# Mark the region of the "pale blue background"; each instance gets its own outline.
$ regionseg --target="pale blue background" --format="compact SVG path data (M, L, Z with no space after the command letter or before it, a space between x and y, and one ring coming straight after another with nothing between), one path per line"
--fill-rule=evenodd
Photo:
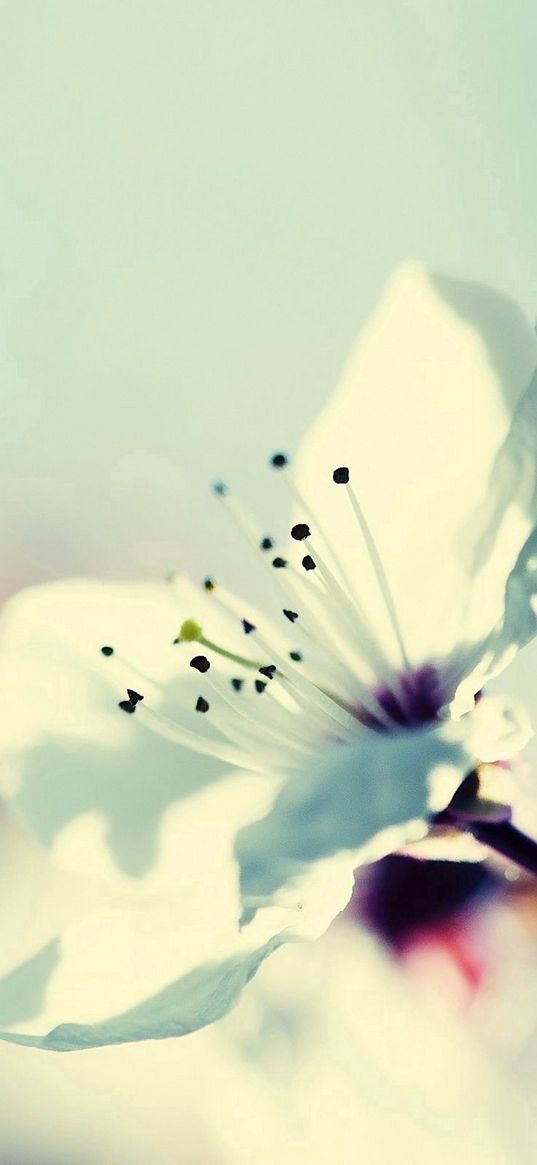
M455 273L489 281L517 296L531 314L537 306L535 176L535 49L537 19L533 0L325 0L171 0L108 0L101 2L21 0L2 9L0 32L3 100L1 293L3 369L0 540L5 556L3 590L64 573L151 574L190 563L194 577L226 564L236 549L221 533L220 513L206 491L207 479L223 474L256 498L268 526L275 483L263 468L273 447L295 447L301 431L333 384L353 336L393 264L412 255ZM236 584L241 570L231 562L226 576Z

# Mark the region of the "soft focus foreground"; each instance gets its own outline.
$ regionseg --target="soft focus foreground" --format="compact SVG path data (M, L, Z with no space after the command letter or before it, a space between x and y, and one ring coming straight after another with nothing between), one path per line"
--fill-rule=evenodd
M184 1039L75 1054L64 1059L39 1056L27 1049L2 1047L0 1061L4 1078L0 1159L11 1164L113 1165L120 1160L131 1165L175 1165L248 1165L254 1159L265 1165L295 1165L391 1161L393 1156L425 1165L432 1160L448 1165L457 1153L472 1165L517 1165L535 1160L535 1127L522 1091L515 1088L513 1066L534 1054L528 1032L536 1017L529 985L536 972L535 950L515 917L501 915L489 927L500 945L506 942L517 969L514 978L497 961L483 1008L486 1039L480 1031L480 1012L463 1014L455 1002L449 959L401 976L368 938L339 926L310 950L289 948L264 968L237 1010L218 1026ZM521 1000L525 1007L524 1030L516 1030Z

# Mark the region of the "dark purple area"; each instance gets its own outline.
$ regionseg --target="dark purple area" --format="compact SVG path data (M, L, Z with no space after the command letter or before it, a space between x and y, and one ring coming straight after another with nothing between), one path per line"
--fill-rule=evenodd
M419 860L399 854L394 854L357 871L353 895L344 913L346 917L369 927L396 951L402 951L416 935L448 925L462 915L478 897L502 892L501 881L482 863ZM537 876L537 842L521 833L510 821L511 809L510 805L484 806L479 801L479 771L472 771L467 775L446 809L432 818L432 824L454 827L470 833L481 843ZM374 693L379 706L390 720L389 725L360 707L355 711L361 722L379 732L408 728L419 728L435 722L441 709L450 699L437 668L433 663L426 663L415 670L399 674L393 685L381 684ZM485 820L480 819L486 808Z
M438 670L433 664L427 663L414 671L399 674L396 691L384 684L375 689L375 697L379 705L388 716L395 726L413 728L420 727L433 722L437 717L440 710L447 701ZM359 718L370 727L382 731L387 731L386 726L374 716L360 709Z
M481 863L418 860L395 853L357 872L353 895L344 915L369 927L395 950L401 950L417 935L450 922L470 907L479 896L498 892L499 880Z

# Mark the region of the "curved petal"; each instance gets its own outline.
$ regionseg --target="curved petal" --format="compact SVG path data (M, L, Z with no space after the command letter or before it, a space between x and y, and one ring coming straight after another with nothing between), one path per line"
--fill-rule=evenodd
M373 860L427 834L427 812L445 807L472 764L462 738L468 728L450 725L440 729L411 731L390 738L371 733L357 746L336 748L312 763L310 770L288 780L267 816L242 830L238 838L236 851L241 871L241 890L247 918L259 903L290 901L293 897L298 909L313 872L325 880L335 857L337 872L346 869L348 890L354 868L362 861ZM333 915L347 903L340 882L330 905Z
M0 1038L12 1043L54 1051L73 1051L106 1045L182 1036L216 1021L228 1012L265 958L281 944L281 940L275 939L262 948L247 955L232 957L220 963L208 964L173 982L160 992L146 999L138 1006L98 1023L63 1023L41 1036L0 1032Z
M513 659L518 650L533 639L537 631L537 531L533 531L523 547L507 582L505 597L505 610L503 620L490 637L488 644L491 654L487 670L487 677L499 674Z
M51 858L46 861L47 879L35 876L28 860L28 843L17 848L17 861L8 855L6 876L1 880L4 901L8 876L20 889L19 915L9 910L9 928L18 934L29 916L39 928L30 945L11 942L3 965L10 978L11 994L18 970L23 987L28 957L54 939L58 940L55 960L46 966L38 1008L21 1022L15 1015L11 1031L3 1030L2 1038L57 1050L182 1034L213 1021L228 1009L261 961L287 937L280 934L287 919L282 911L265 912L250 929L239 930L238 880L232 847L239 828L267 808L267 792L241 774L205 790L187 803L177 803L168 809L161 830L158 862L144 879L132 879L118 871L111 857L103 821L91 813L72 821L58 837ZM58 887L70 888L69 911L59 909ZM71 872L76 864L87 872L85 880ZM85 896L72 891L81 881L87 890Z
M524 832L533 838L537 838L537 738L534 734L521 756L512 759L509 766L512 770L516 783L516 794L513 805L513 822ZM512 693L513 699L525 701L532 724L537 724L537 642L535 638L530 645L519 653L500 679L493 679L488 690L495 692L505 689Z
M392 592L404 643L412 663L453 655L453 649L484 640L502 615L506 580L535 520L535 419L536 381L528 390L537 362L537 341L531 328L511 300L482 287L428 274L418 265L407 265L395 273L370 323L364 328L340 386L306 436L298 455L296 480L382 640L385 651L398 664L397 644L345 487L332 483L333 468L348 465L353 488L374 537Z
M272 775L232 774L223 765L193 757L187 750L150 735L137 720L117 710L117 697L138 672L149 673L147 694L171 709L180 699L184 718L185 689L195 692L200 677L188 668L191 647L182 661L186 675L177 683L178 651L170 646L179 622L203 608L211 635L225 643L229 621L185 582L178 603L165 586L68 582L28 590L8 604L2 624L4 711L1 732L3 748L17 767L16 801L49 847L49 853L18 836L15 849L5 831L0 862L0 901L5 904L0 992L4 1038L59 1049L177 1034L202 1026L226 1011L262 959L279 944L301 932L317 933L329 924L324 883L310 892L311 909L302 916L285 906L260 911L251 925L241 928L238 872L232 849L239 830L268 810L279 780ZM17 993L18 1011L4 1015L6 1002ZM102 641L115 647L112 659L101 656Z
M17 990L20 1001L17 1015L3 1017L2 1026L26 1016L7 1037L35 1043L53 1047L69 1047L190 1030L224 1011L288 919L280 914L268 915L246 933L240 934L238 879L232 848L239 828L266 810L274 793L275 777L229 774L229 769L146 733L136 720L117 710L117 698L130 673L128 659L152 673L158 698L173 701L182 689L173 685L178 655L169 646L179 623L191 610L178 611L165 588L156 585L63 583L28 591L8 605L3 623L3 688L6 695L1 733L4 750L11 753L18 770L16 801L49 847L49 852L30 843L19 829L15 847L13 818L3 832L0 859L0 911L3 921L0 998ZM100 656L103 638L118 649L112 661ZM46 1034L66 1021L74 1026L47 1041ZM166 1027L159 998L164 992ZM123 1023L109 1018L129 1012ZM22 998L30 979L30 998Z
M537 633L537 530L533 530L525 542L507 579L505 590L503 615L484 640L478 652L470 652L468 656L469 665L467 676L457 691L456 704L461 712L471 706L474 693L493 680L512 663L519 650L532 641Z
M407 821L424 813L437 775L443 786L443 804L461 779L467 760L460 744L440 740L434 731L391 742L387 752L378 739L363 758L371 782L366 790L353 762L338 763L333 755L331 768L323 764L316 774L290 784L260 825L248 824L266 814L273 794L267 784L236 774L167 809L161 830L158 862L144 879L130 879L115 868L107 843L105 825L99 815L85 814L71 822L56 839L53 855L58 871L78 866L93 876L97 896L84 904L79 917L53 918L45 937L59 937L58 957L44 984L39 1012L3 1031L2 1038L51 1050L67 1050L103 1044L185 1034L217 1019L226 1012L265 957L284 942L321 933L350 896L357 848L376 840L375 854L423 832L424 821ZM239 927L239 878L233 851L238 836L244 889L256 894L256 908L246 925ZM39 915L47 902L33 901ZM274 894L279 882L285 893Z
M86 911L99 906L103 899L103 888L85 875L74 876L51 861L50 856L31 836L11 808L0 800L0 931L2 938L0 953L0 980L15 968L33 958L57 937L58 933Z

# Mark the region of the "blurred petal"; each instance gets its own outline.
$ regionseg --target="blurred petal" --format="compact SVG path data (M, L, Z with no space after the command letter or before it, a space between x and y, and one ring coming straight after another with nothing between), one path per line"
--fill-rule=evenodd
M508 761L526 747L533 735L533 731L527 709L512 697L503 694L484 697L478 701L468 722L469 726L467 741L470 752L480 763Z
M534 1141L505 1069L489 1047L480 1048L472 1025L447 1004L450 982L445 973L413 983L387 960L380 947L357 928L338 925L311 949L289 945L278 958L268 962L235 1012L212 1032L214 1055L207 1063L203 1092L217 1143L223 1147L226 1165L312 1165L408 1161L415 1165L450 1165L457 1159L476 1165L517 1165L534 1160ZM488 1024L499 1023L489 1004Z
M409 732L388 738L370 733L359 746L335 749L312 763L309 771L289 779L266 817L243 830L237 840L237 854L241 870L241 888L246 911L262 901L284 901L293 892L298 907L304 894L307 903L308 878L319 870L325 875L335 857L337 867L345 866L351 888L353 871L360 861L372 860L426 834L425 816L433 809L445 807L470 767L468 754L461 741L451 738L441 729ZM333 915L347 903L340 884L338 899L334 896L330 907Z
M536 606L537 602L537 532L533 532L525 544L507 581L504 618L496 633L490 637L489 645L492 655L488 668L489 675L495 675L511 662L518 650L525 645L535 636L537 628Z

